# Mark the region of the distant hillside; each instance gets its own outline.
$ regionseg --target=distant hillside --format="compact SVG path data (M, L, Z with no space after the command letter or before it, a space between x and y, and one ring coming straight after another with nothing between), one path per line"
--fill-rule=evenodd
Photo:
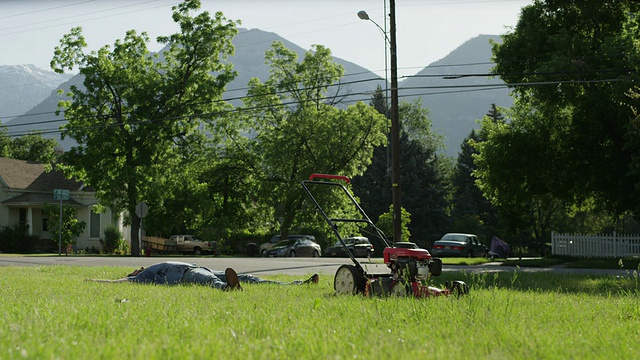
M256 77L263 81L269 78L269 68L264 62L265 52L271 48L271 44L275 41L280 41L289 49L296 51L299 60L303 60L306 50L274 33L255 29L239 29L238 35L234 38L233 43L236 49L236 55L229 58L239 75L227 88L226 98L234 99L245 95L248 82L252 77ZM337 88L330 88L330 95L335 94L348 95L351 101L363 100L368 102L371 97L371 92L375 90L378 84L381 88L385 88L384 80L370 71L360 66L340 58L334 57L334 60L344 68L345 74L342 80L345 84ZM242 102L232 101L233 105L238 105Z
M236 50L234 56L229 57L239 75L233 82L228 85L224 98L235 106L243 105L240 99L246 94L249 78L256 77L264 81L268 78L269 69L264 60L264 52L270 48L273 41L281 41L288 48L297 52L301 60L306 50L286 40L274 33L253 29L240 29L238 34L233 41ZM58 94L49 92L50 96L47 97L22 116L17 117L10 122L9 134L21 134L33 129L44 131L46 136L55 138L66 151L75 143L70 139L60 140L57 130L64 122L63 117L54 115L58 102L61 98ZM335 61L343 66L345 70L344 82L349 82L348 85L340 86L338 93L344 95L351 94L347 99L369 101L371 94L379 84L384 89L384 78L380 80L378 76L364 68L339 58L334 58ZM83 79L79 76L75 76L59 87L68 91L71 84L81 84ZM338 89L333 88L333 94Z
M444 58L430 65L414 76L402 80L399 84L400 102L421 98L423 106L428 108L434 129L445 135L446 155L456 156L464 139L472 130L479 127L476 121L488 112L492 103L509 108L513 102L501 80L484 76L466 76L450 79L443 78L455 75L488 74L492 66L490 39L501 41L498 36L482 35L467 41ZM273 41L282 41L286 47L296 51L301 59L306 50L282 38L276 34L255 29L240 29L233 42L237 51L230 59L239 75L228 87L224 97L236 106L242 105L241 99L246 93L247 84L250 78L257 77L263 81L268 78L269 69L264 62L264 52L270 48ZM61 143L57 130L64 122L63 118L54 114L60 96L48 90L47 96L43 97L38 104L25 113L9 122L9 134L25 133L29 130L36 129L45 131L47 136L56 138L65 150L74 144L70 138ZM379 84L384 89L384 80L364 68L339 58L334 59L345 68L344 85L340 87L339 94L348 95L346 105L358 100L369 102L372 93ZM67 90L72 83L81 84L81 77L75 76L59 87ZM493 85L495 88L479 87L483 85Z
M468 136L472 129L480 128L476 120L482 118L489 110L492 102L498 106L509 107L513 104L513 100L509 95L509 91L506 87L498 86L505 83L498 79L485 76L465 76L446 80L443 76L479 74L488 74L493 66L490 40L501 42L500 36L481 35L467 41L444 58L431 64L413 77L407 78L399 83L399 91L400 101L410 101L421 97L423 106L430 110L429 116L432 121L434 129L442 132L445 136L446 154L453 156L457 156L463 140ZM487 85L495 87L484 87L480 85Z
M49 71L41 69L33 65L2 65L0 68L0 121L6 123L11 120L16 116L20 115L31 109L50 95L52 91L64 82L71 78L71 75L62 75Z

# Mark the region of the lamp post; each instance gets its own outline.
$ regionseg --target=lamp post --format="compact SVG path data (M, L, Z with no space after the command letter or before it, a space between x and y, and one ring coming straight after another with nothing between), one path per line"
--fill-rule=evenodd
M384 105L385 116L388 120L389 106L389 92L388 61L388 56L387 49L390 41L387 35L387 21L384 22L384 29L376 22L368 16L368 14L363 9L357 13L358 17L362 20L366 20L370 21L380 30L384 37L385 43L384 41L385 67L385 82ZM386 171L388 176L391 172L390 159L390 141L387 135L386 163ZM386 8L387 10L386 0L384 2L384 15L386 18ZM387 119L387 134L390 134L389 123Z
M385 32L385 38L389 43L391 62L391 134L392 174L391 182L393 213L393 237L394 243L402 240L401 215L401 198L400 165L400 148L399 143L400 139L398 97L397 68L396 39L395 4L395 0L390 0L390 10L389 14L390 22L390 36L388 39ZM359 11L358 16L364 20L371 20L378 28L382 30L379 25L369 18L365 11Z
M385 112L388 108L389 97L388 76L388 59L387 46L390 41L387 35L386 20L384 24L385 25L384 29L376 22L368 16L367 12L361 9L357 14L360 19L370 21L380 30L384 37L385 41L385 52L384 50L385 58ZM384 5L385 17L386 15L386 0L385 0Z

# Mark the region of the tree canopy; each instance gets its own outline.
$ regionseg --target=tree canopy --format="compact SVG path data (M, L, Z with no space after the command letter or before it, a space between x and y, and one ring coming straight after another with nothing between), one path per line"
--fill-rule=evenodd
M39 162L45 164L49 164L54 163L58 156L56 151L57 143L54 139L48 138L44 138L40 132L31 132L25 135L13 138L9 135L5 125L0 126L0 157L4 157L22 160Z
M448 184L451 167L451 162L442 152L443 146L442 136L432 129L427 110L419 100L412 102L402 102L399 107L399 114L401 126L400 152L402 184L403 192L402 196L403 210L414 220L406 223L408 233L412 238L408 241L413 241L424 247L429 247L429 242L438 238L446 232L449 224L447 211L450 188ZM392 200L390 170L390 156L387 142L375 148L371 164L363 175L353 179L354 192L360 199L365 210L373 220L386 215ZM380 114L388 114L387 104L384 102L382 89L378 88L372 99L371 104ZM391 238L390 232L387 237Z
M234 51L231 39L236 33L236 22L227 20L220 12L213 15L200 9L200 0L187 0L174 7L173 19L181 31L169 36L159 36L156 41L166 46L160 55L151 54L147 47L149 39L147 34L129 30L123 40L117 40L113 47L105 46L96 51L85 53L86 42L80 28L75 28L62 38L51 62L51 68L60 73L76 68L84 76L83 89L72 85L68 100L59 103L68 121L63 127L62 137L72 137L79 144L63 155L71 175L97 189L99 199L116 211L126 211L131 228L132 255L139 255L138 240L139 219L134 210L137 203L158 194L158 189L166 188L166 181L173 179L166 173L180 170L167 166L176 153L190 146L193 134L201 130L201 123L215 120L216 112L228 107L221 99L225 87L236 75L227 59Z
M242 110L249 127L256 135L247 146L257 164L254 168L256 177L261 179L262 188L269 192L262 195L275 210L275 222L281 223L281 232L285 236L290 228L303 218L300 212L305 196L299 183L313 173L327 173L344 175L350 177L363 173L371 161L373 148L384 141L385 120L374 108L360 102L345 108L338 107L340 95L327 97L328 89L337 85L344 72L343 68L334 62L328 49L318 45L306 53L300 62L295 52L286 48L279 42L274 42L271 49L266 54L266 62L271 66L270 77L263 83L256 78L250 80L248 95L244 100L245 106Z
M523 8L517 26L504 36L502 44L494 44L495 72L512 87L516 102L508 124L486 124L482 126L488 137L478 156L482 187L486 195L495 202L512 205L526 203L529 198L550 195L567 204L578 204L592 197L599 208L621 213L628 210L640 211L640 178L630 170L639 157L638 136L632 136L633 115L626 103L633 101L626 95L637 79L640 49L637 45L640 35L637 22L638 4L622 0L568 2L539 0Z

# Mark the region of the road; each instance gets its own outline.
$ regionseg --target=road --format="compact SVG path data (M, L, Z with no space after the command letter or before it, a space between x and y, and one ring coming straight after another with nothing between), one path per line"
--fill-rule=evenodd
M105 266L137 268L141 266L148 266L158 262L167 261L182 261L192 263L215 270L223 270L228 267L232 267L239 273L249 273L257 275L269 275L282 274L304 276L315 273L333 276L340 265L353 263L349 258L272 258L250 257L165 257L95 256L55 256L0 256L0 266L33 266L54 265L77 266ZM573 274L583 274L625 276L633 275L629 270L612 269L573 269L560 267L540 268L519 268L508 266L502 266L498 263L489 263L481 265L466 266L462 265L443 265L443 271L461 271L477 273L498 272L547 272ZM386 274L390 271L382 262L382 258L369 260L365 258L358 259L365 271L371 274Z

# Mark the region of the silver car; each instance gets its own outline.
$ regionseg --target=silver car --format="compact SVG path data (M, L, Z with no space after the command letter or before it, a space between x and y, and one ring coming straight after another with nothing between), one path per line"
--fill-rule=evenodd
M321 246L308 238L294 238L292 239L288 239L282 240L274 245L271 249L266 252L266 257L319 257L321 253Z
M447 233L439 240L434 242L430 252L433 256L440 257L488 257L488 247L481 243L476 235L472 234L456 233Z

